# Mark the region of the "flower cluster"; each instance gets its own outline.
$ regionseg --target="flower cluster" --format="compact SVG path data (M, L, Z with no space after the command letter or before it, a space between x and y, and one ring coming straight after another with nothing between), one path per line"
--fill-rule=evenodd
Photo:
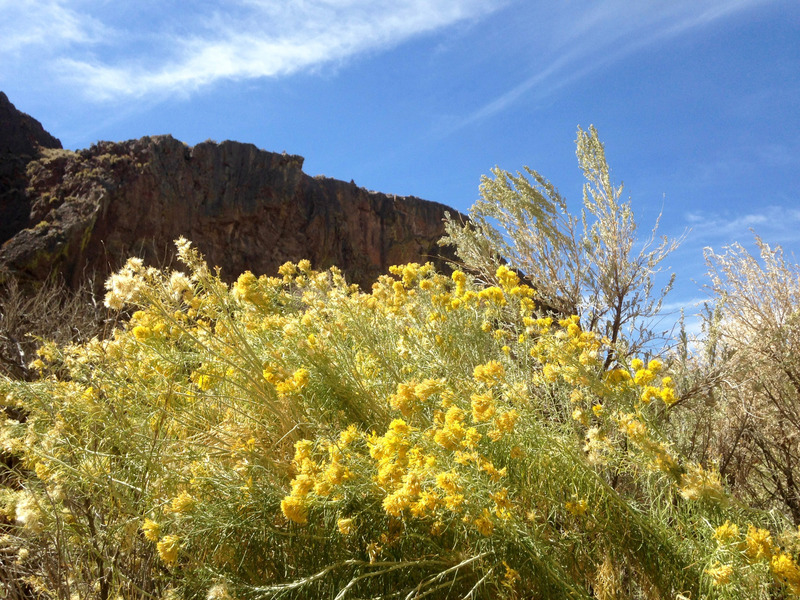
M792 554L776 543L770 531L749 524L746 532L743 537L737 525L727 521L714 530L714 536L724 554L731 562L724 564L716 563L705 571L716 586L723 586L731 583L735 572L733 562L743 562L753 565L765 565L775 581L784 586L795 595L800 595L800 566Z

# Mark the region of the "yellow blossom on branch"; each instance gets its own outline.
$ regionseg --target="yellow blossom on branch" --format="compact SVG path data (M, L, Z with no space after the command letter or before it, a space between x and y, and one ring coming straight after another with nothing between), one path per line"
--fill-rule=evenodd
M164 564L171 567L177 564L177 559L180 546L180 537L173 535L166 535L157 544L157 550L159 557Z
M720 586L728 584L733 573L733 566L726 564L717 564L705 570L705 572L712 580L713 585Z
M145 538L150 541L155 542L160 538L161 529L158 523L148 518L146 518L143 523L141 528L143 532Z

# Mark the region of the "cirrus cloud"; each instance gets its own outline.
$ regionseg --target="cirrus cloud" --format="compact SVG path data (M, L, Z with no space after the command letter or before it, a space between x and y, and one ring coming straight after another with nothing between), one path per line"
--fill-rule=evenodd
M480 18L505 4L505 0L271 0L241 0L229 3L203 2L187 3L171 1L137 3L137 9L112 3L91 3L79 0L51 0L20 3L13 0L0 0L0 8L7 18L0 28L0 60L13 56L36 55L40 65L44 54L50 53L49 75L80 88L89 99L108 100L192 92L219 81L274 77L335 64L361 54L389 49L407 40L467 20Z

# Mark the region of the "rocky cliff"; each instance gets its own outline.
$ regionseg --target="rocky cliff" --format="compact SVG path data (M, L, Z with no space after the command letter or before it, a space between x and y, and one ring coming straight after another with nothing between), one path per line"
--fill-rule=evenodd
M27 164L38 156L41 148L62 148L60 141L47 133L38 121L16 109L4 93L0 91L0 245L27 225L30 206L25 191L27 185L26 172Z
M212 266L220 266L224 279L233 279L246 269L258 273L274 273L282 262L307 258L319 269L338 264L352 280L366 286L394 263L430 260L442 253L436 242L443 234L442 219L446 206L411 197L397 197L365 190L352 183L307 175L302 171L303 157L266 152L252 145L234 142L206 142L190 147L169 136L148 137L121 143L102 142L79 152L63 150L53 137L27 136L36 146L23 148L33 158L25 160L24 184L13 198L17 218L0 251L0 270L23 277L40 279L58 271L74 286L90 275L100 280L134 254L155 265L169 264L173 256L173 240L182 235L193 241ZM0 193L10 194L8 185L0 180Z

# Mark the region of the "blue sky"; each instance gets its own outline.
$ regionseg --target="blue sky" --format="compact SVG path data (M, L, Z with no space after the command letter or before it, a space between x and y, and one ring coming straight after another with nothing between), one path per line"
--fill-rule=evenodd
M583 184L574 153L575 129L595 124L604 142L615 180L624 182L644 235L662 210L661 232L674 236L691 231L670 262L680 280L671 300L680 305L702 297L703 247L751 240L750 227L768 241L800 255L800 4L795 0L561 0L232 0L228 2L161 0L126 2L88 0L0 0L0 87L17 107L39 119L68 149L84 148L99 140L123 140L167 132L191 145L207 139L232 139L305 156L305 172L353 181L369 189L439 201L465 212L477 196L480 176L496 165L513 172L527 164L551 180L577 209Z

